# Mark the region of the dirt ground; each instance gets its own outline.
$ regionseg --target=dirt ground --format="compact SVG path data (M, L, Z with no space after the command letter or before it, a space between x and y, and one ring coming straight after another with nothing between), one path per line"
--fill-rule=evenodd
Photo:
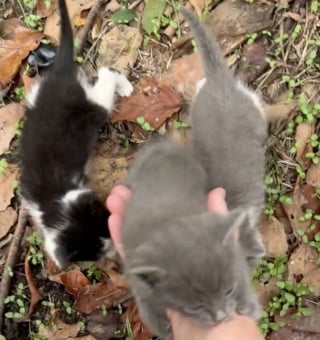
M170 0L166 1L100 0L66 0L75 34L76 61L82 65L89 78L95 79L98 67L110 66L126 74L134 86L134 93L127 99L119 99L112 117L112 124L105 127L95 148L90 177L91 184L103 201L113 186L124 179L139 147L153 135L167 135L183 143L189 143L190 129L187 107L194 92L196 82L202 78L203 72L193 37L183 19L177 12L178 5L184 3L204 20L218 39L229 67L233 69L237 77L261 94L267 119L270 122L265 183L266 191L266 207L259 227L268 253L253 275L253 281L264 309L264 316L258 324L267 339L274 340L298 339L313 340L320 338L319 310L320 282L320 146L319 132L320 98L320 2L316 0ZM63 271L56 267L44 252L42 238L33 222L25 218L19 197L19 138L23 130L25 98L32 86L52 64L59 39L59 20L55 0L5 0L0 5L0 300L1 339L125 339L148 340L154 337L142 323L122 272L121 262L119 258L106 261L78 263Z

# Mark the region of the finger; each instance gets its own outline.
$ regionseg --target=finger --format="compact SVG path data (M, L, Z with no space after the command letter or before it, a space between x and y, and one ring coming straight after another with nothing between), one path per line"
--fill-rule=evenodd
M125 206L131 195L131 190L125 186L119 185L115 187L114 187L111 192L106 201L106 204L108 209L111 213L112 214L117 214L122 216L125 208Z
M108 220L108 224L111 237L114 243L116 249L122 258L124 258L124 254L122 240L121 227L122 221L122 217L118 215L114 214L110 216Z
M120 196L126 201L130 198L131 194L131 190L127 187L123 185L117 185L111 190L111 194L121 195Z
M228 212L227 203L226 205L225 197L226 193L224 189L222 188L216 188L211 191L208 196L208 207L209 211L215 213L223 215L226 215Z

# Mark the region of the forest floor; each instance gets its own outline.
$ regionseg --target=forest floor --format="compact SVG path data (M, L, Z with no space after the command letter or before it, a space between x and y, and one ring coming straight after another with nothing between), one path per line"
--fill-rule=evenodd
M319 307L320 285L320 141L319 133L320 101L320 0L166 0L110 0L66 0L75 34L76 61L81 64L90 78L94 78L99 67L110 66L126 74L136 89L129 98L119 100L112 118L112 126L102 132L94 153L91 175L91 185L104 201L113 186L125 178L128 168L138 149L153 134L167 135L185 144L190 139L190 126L186 107L194 92L196 82L204 76L192 34L177 12L178 5L183 2L205 20L221 44L228 66L235 70L237 77L259 92L264 100L266 114L270 123L265 183L266 191L266 205L260 228L267 251L266 257L253 275L253 281L265 312L259 324L264 335L271 340L301 339L310 340L320 339ZM2 278L0 286L0 339L125 339L148 340L153 336L141 322L118 260L78 263L63 271L59 270L45 254L41 237L31 220L25 220L19 197L19 137L23 130L25 99L32 84L38 80L52 63L59 36L59 20L55 0L5 0L0 5L0 273Z

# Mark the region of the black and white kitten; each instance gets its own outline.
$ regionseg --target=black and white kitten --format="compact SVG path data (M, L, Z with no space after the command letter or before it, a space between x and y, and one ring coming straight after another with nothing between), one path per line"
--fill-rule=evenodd
M21 140L20 152L21 160L21 194L29 213L42 230L45 238L45 249L57 265L63 267L75 261L95 261L107 250L110 240L107 224L109 213L97 196L87 185L87 176L91 151L97 139L99 130L103 127L112 111L116 95L129 96L133 89L126 77L117 72L107 68L101 68L98 72L98 81L93 85L89 84L83 72L79 72L74 60L73 35L65 0L58 0L61 18L60 44L53 68L49 71L45 78L35 85L27 99L26 121Z

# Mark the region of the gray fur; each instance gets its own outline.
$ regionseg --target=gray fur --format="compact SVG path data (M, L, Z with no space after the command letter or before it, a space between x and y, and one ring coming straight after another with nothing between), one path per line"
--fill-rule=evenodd
M171 330L164 311L171 309L206 324L211 324L231 316L235 311L256 318L260 318L260 308L250 282L250 269L263 254L263 249L256 226L264 201L263 179L264 171L264 143L266 136L266 126L256 99L246 93L228 71L217 44L194 15L182 9L194 32L202 55L207 79L195 98L191 108L193 124L193 143L191 147L181 146L168 141L148 145L141 153L129 173L127 184L132 188L132 196L128 204L123 225L123 239L126 258L126 272L139 308L140 314L152 331L165 339L170 338ZM227 202L231 212L225 216L218 216L207 212L207 194L214 187L224 187L227 192Z
M249 315L257 319L260 315L260 308L251 290L249 269L242 248L236 240L236 235L243 224L248 224L248 215L238 210L224 216L217 216L207 212L206 175L200 163L195 160L190 149L167 141L148 146L140 155L129 173L128 183L132 190L132 196L128 204L123 225L123 239L126 258L126 272L142 317L150 328L163 339L169 338L171 331L165 313L165 309L171 309L196 319L200 322L208 324L227 318L235 311Z
M198 92L192 104L191 108L194 154L204 167L208 174L207 191L217 187L223 187L227 194L226 198L229 209L242 208L248 211L250 215L250 222L240 233L240 240L246 250L249 262L254 266L265 253L257 226L264 203L264 185L263 181L265 170L265 151L264 144L267 138L267 125L262 112L257 95L244 87L239 81L235 79L227 68L216 40L194 14L182 7L180 11L186 18L195 35L196 40L204 65L206 80ZM251 99L255 96L255 102Z

